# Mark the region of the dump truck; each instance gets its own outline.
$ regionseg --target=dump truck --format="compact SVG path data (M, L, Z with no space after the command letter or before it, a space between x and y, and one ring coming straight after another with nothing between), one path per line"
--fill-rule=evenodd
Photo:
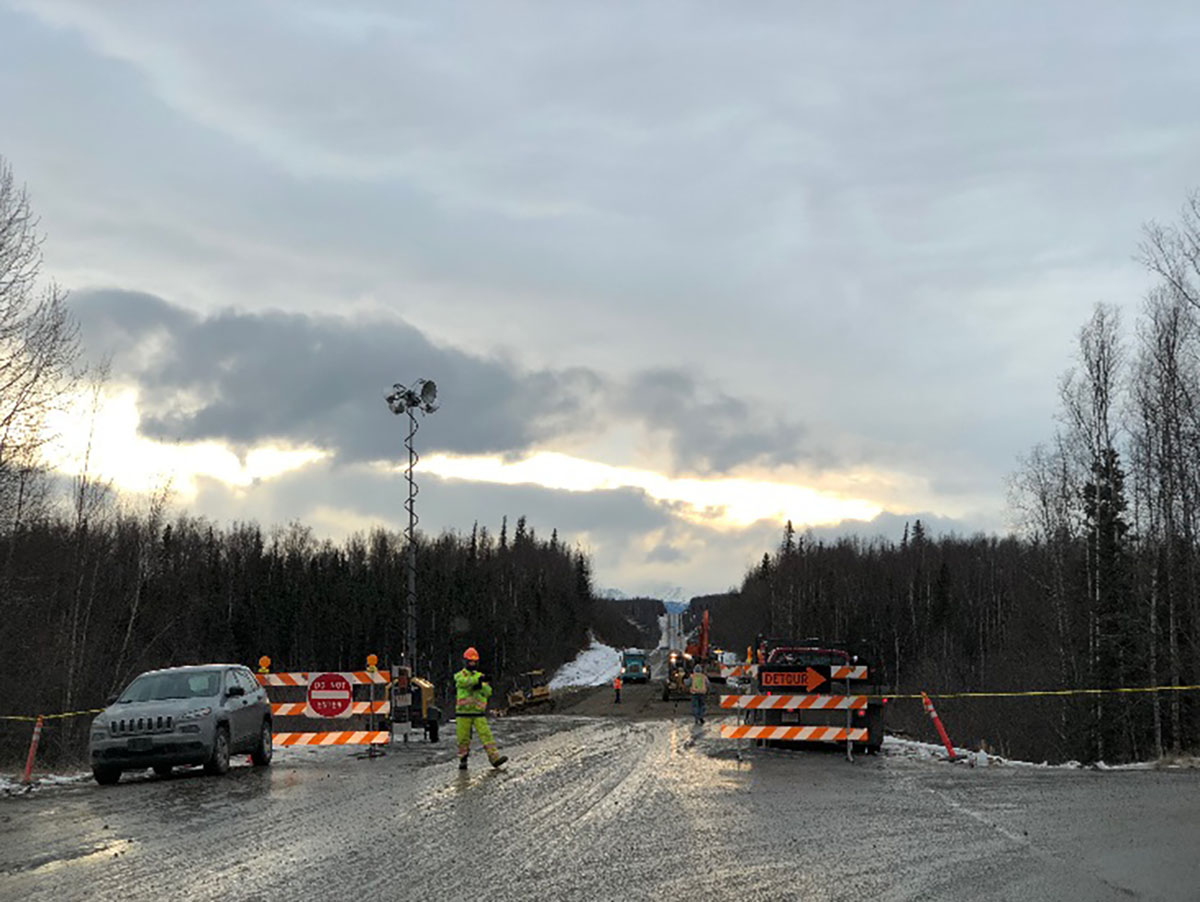
M878 674L867 662L838 643L825 643L812 638L789 643L778 640L759 640L757 669L750 698L742 709L742 723L749 726L786 728L767 731L757 731L751 736L760 744L819 742L852 743L855 749L872 753L879 751L884 737L884 715L886 700L881 696Z
M621 661L620 674L622 680L629 683L638 682L649 682L651 678L651 669L646 652L638 649L629 649L622 653Z

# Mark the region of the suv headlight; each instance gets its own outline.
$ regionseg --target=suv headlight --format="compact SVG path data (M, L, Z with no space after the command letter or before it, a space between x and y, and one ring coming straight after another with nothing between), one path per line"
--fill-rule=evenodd
M188 721L203 718L212 714L212 707L207 706L191 710L179 716L177 721Z

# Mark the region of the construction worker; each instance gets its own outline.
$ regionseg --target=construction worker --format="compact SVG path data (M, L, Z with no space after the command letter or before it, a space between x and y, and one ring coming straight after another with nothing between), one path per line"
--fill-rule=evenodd
M697 725L705 723L705 696L709 689L708 680L700 664L695 664L690 680L690 689L694 722Z
M614 703L619 705L622 685L622 680L619 674L613 679L614 697Z
M487 700L493 692L483 673L479 671L479 654L474 647L468 647L463 655L464 668L454 675L456 687L456 732L459 769L466 770L472 729L476 731L492 766L497 768L507 760L507 756L498 754L493 737L486 719Z

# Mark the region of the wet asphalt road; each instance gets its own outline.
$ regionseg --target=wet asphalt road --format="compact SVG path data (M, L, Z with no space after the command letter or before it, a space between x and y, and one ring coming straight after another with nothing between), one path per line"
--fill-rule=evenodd
M755 750L740 762L733 744L716 738L712 722L697 732L684 717L652 720L605 719L552 715L495 720L496 735L513 760L496 772L476 753L466 775L453 766L453 745L414 743L374 760L358 760L344 749L282 753L268 770L239 766L228 777L126 775L114 789L85 784L0 800L0 899L487 899L1087 899L1200 899L1200 771L1097 772L999 767L977 769L887 755L848 762L838 752Z

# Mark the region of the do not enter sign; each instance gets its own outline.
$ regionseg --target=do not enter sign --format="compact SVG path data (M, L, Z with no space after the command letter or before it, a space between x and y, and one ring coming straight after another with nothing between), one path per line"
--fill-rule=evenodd
M310 680L307 692L307 702L316 717L331 718L349 716L353 694L351 685L348 679L340 673L323 673Z

